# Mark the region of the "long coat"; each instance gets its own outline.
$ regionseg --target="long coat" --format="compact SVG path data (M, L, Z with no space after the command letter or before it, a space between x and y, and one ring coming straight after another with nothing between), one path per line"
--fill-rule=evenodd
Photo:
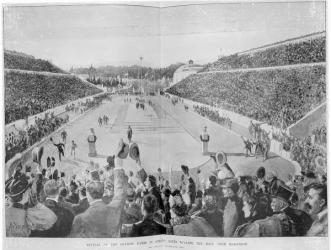
M114 196L112 200L109 204L104 203L102 200L92 203L86 211L76 216L74 220L72 230L70 236L78 238L101 238L120 237L120 232L122 224L122 218L124 215L124 208L126 197L128 182L127 176L125 174L123 169L114 169Z

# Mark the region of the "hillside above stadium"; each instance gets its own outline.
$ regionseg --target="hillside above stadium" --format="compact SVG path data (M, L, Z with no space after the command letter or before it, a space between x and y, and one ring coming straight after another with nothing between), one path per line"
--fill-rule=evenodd
M91 84L86 83L74 75L39 72L12 70L7 69L5 72L5 123L7 124L20 119L25 119L26 117L34 115L55 107L59 106L83 97L88 96L102 92L102 91Z
M218 71L242 68L251 68L270 67L288 65L309 63L324 62L326 61L326 32L324 31L286 40L252 49L231 55L222 57L215 62L209 64L201 71Z
M37 59L34 57L30 55L28 55L24 53L13 51L8 50L4 50L4 68L7 69L15 69L22 70L35 71L39 71L57 73L68 73L54 65L50 62L46 60L41 59Z

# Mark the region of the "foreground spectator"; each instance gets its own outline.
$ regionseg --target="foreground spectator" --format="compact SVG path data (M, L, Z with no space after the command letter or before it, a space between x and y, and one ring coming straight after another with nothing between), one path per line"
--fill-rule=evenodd
M87 184L87 198L90 206L85 212L76 216L74 220L71 233L71 237L82 238L100 238L119 237L122 223L121 220L126 198L127 182L128 181L123 169L114 169L114 196L112 200L109 204L104 203L102 199L104 191L104 183L99 181L92 181Z
M166 228L154 219L155 213L158 207L158 201L155 196L149 194L143 197L142 206L143 220L135 224L133 224L132 231L130 236L132 237L149 236L154 235L165 234L166 232Z
M308 192L308 196L306 200L306 204L308 205L308 213L313 217L314 221L311 227L307 233L307 236L317 236L319 237L328 235L328 220L327 197L327 186L324 184L313 184L310 188Z
M74 216L69 210L61 206L58 201L59 195L59 183L53 179L46 182L44 188L46 196L47 197L44 203L44 205L50 209L56 214L57 218L56 222L50 229L42 231L40 230L34 232L33 237L65 237L69 235L71 229Z

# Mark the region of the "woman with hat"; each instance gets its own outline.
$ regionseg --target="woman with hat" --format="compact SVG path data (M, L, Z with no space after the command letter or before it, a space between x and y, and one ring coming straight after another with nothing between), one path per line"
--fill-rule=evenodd
M43 205L39 203L35 204L29 204L29 201L32 201L32 196L37 196L34 194L36 191L36 183L29 184L27 177L23 174L21 175L17 175L11 180L6 182L6 187L5 189L8 202L5 208L6 219L6 237L28 237L33 230L46 230L52 227L57 220L57 216L49 209Z

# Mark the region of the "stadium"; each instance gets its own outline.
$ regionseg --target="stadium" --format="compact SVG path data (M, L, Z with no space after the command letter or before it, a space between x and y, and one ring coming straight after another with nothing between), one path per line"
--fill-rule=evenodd
M83 78L91 68L67 71L47 60L12 50L4 49L5 115L5 153L6 237L42 237L103 238L148 236L162 234L204 237L254 237L327 236L327 223L315 219L316 214L326 210L327 157L326 92L326 31L321 31L266 44L220 57L201 66L192 62L167 69L125 68L120 75L103 74L98 80L98 68L94 69L94 77ZM9 224L17 219L16 214L24 210L27 214L24 231L17 231ZM318 192L322 207L316 208L307 198L312 190ZM172 72L173 83L168 84L168 72Z

